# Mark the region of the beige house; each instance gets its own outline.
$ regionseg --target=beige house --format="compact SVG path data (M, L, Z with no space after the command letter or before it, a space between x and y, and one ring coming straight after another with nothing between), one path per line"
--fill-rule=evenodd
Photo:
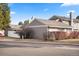
M79 20L77 19L73 19L72 25L73 31L79 31ZM63 23L71 25L71 20L67 19L62 20Z
M10 29L9 27L7 33L8 37L16 38L20 38L18 34L15 32L23 30L22 29L22 27L21 29L22 25L10 25Z
M58 19L55 21L59 21L66 24L71 26L72 27L72 31L79 31L79 19L74 19L73 17L73 13L71 11L70 14L69 19L68 17L60 16L56 16ZM53 20L53 15L50 19L49 17L49 20Z
M44 37L43 38L44 34L48 34L48 32L59 31L69 31L73 28L71 26L62 22L61 22L54 20L47 20L39 19L35 19L27 26L25 26L25 29L28 28L32 29L34 32L34 38L37 39L43 39Z

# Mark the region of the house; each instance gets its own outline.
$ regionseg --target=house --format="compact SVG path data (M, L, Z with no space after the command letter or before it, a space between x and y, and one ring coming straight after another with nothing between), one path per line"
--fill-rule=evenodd
M73 28L71 26L62 22L61 22L54 20L49 20L39 19L35 18L28 26L25 26L25 29L29 28L29 29L33 30L34 33L33 34L34 37L32 38L37 39L43 39L44 38L44 34L47 34L48 36L48 32L59 31L69 31Z
M15 32L20 31L22 30L21 26L22 28L22 25L10 25L10 28L8 28L7 35L9 37L16 38L20 38L18 34Z
M59 18L55 20L58 21L59 21L69 25L72 26L72 31L79 31L79 19L74 19L72 15L72 12L70 12L70 14L69 18L64 16L55 16L55 17ZM53 20L53 15L50 19L49 17L49 20Z
M63 19L62 21L63 23L71 25L74 32L75 31L79 31L79 19L73 19L72 25L71 24L71 20L69 19Z

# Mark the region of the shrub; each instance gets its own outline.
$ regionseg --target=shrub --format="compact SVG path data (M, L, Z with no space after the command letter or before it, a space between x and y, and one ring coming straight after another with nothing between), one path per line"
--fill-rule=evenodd
M43 37L44 41L47 41L48 40L48 36L47 33L43 33Z
M24 38L33 38L34 33L32 29L30 28L25 29L23 30L24 36Z
M76 31L72 31L69 36L70 39L75 39L79 38L79 32Z
M66 31L68 32L60 31L55 31L53 32L49 32L49 34L48 35L44 34L44 39L46 40L53 40L51 41L56 40L69 39L75 39L79 38L79 32L77 31ZM47 39L47 38L48 38L49 39Z
M65 39L66 37L66 33L62 31L59 31L55 32L56 41L57 40Z
M67 32L59 31L55 33L56 38L57 40L66 39L75 39L79 38L79 32L75 31L70 31L69 33Z

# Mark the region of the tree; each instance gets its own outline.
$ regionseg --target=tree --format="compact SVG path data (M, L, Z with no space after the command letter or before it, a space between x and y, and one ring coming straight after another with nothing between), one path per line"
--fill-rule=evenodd
M4 30L8 28L9 27L10 19L10 8L9 8L7 3L0 3L0 30Z
M23 23L21 21L17 24L19 25L23 25Z
M2 14L2 6L0 4L0 31L3 27L3 23L4 17Z
M25 20L24 23L25 24L29 24L29 20Z
M79 16L77 16L76 19L79 19Z
M48 20L54 20L59 19L59 16L53 15L55 16L53 16Z

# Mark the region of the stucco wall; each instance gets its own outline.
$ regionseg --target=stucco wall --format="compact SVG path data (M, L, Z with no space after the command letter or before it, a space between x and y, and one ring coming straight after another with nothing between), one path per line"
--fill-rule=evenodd
M73 27L74 29L78 29L79 31L79 23L73 23Z

